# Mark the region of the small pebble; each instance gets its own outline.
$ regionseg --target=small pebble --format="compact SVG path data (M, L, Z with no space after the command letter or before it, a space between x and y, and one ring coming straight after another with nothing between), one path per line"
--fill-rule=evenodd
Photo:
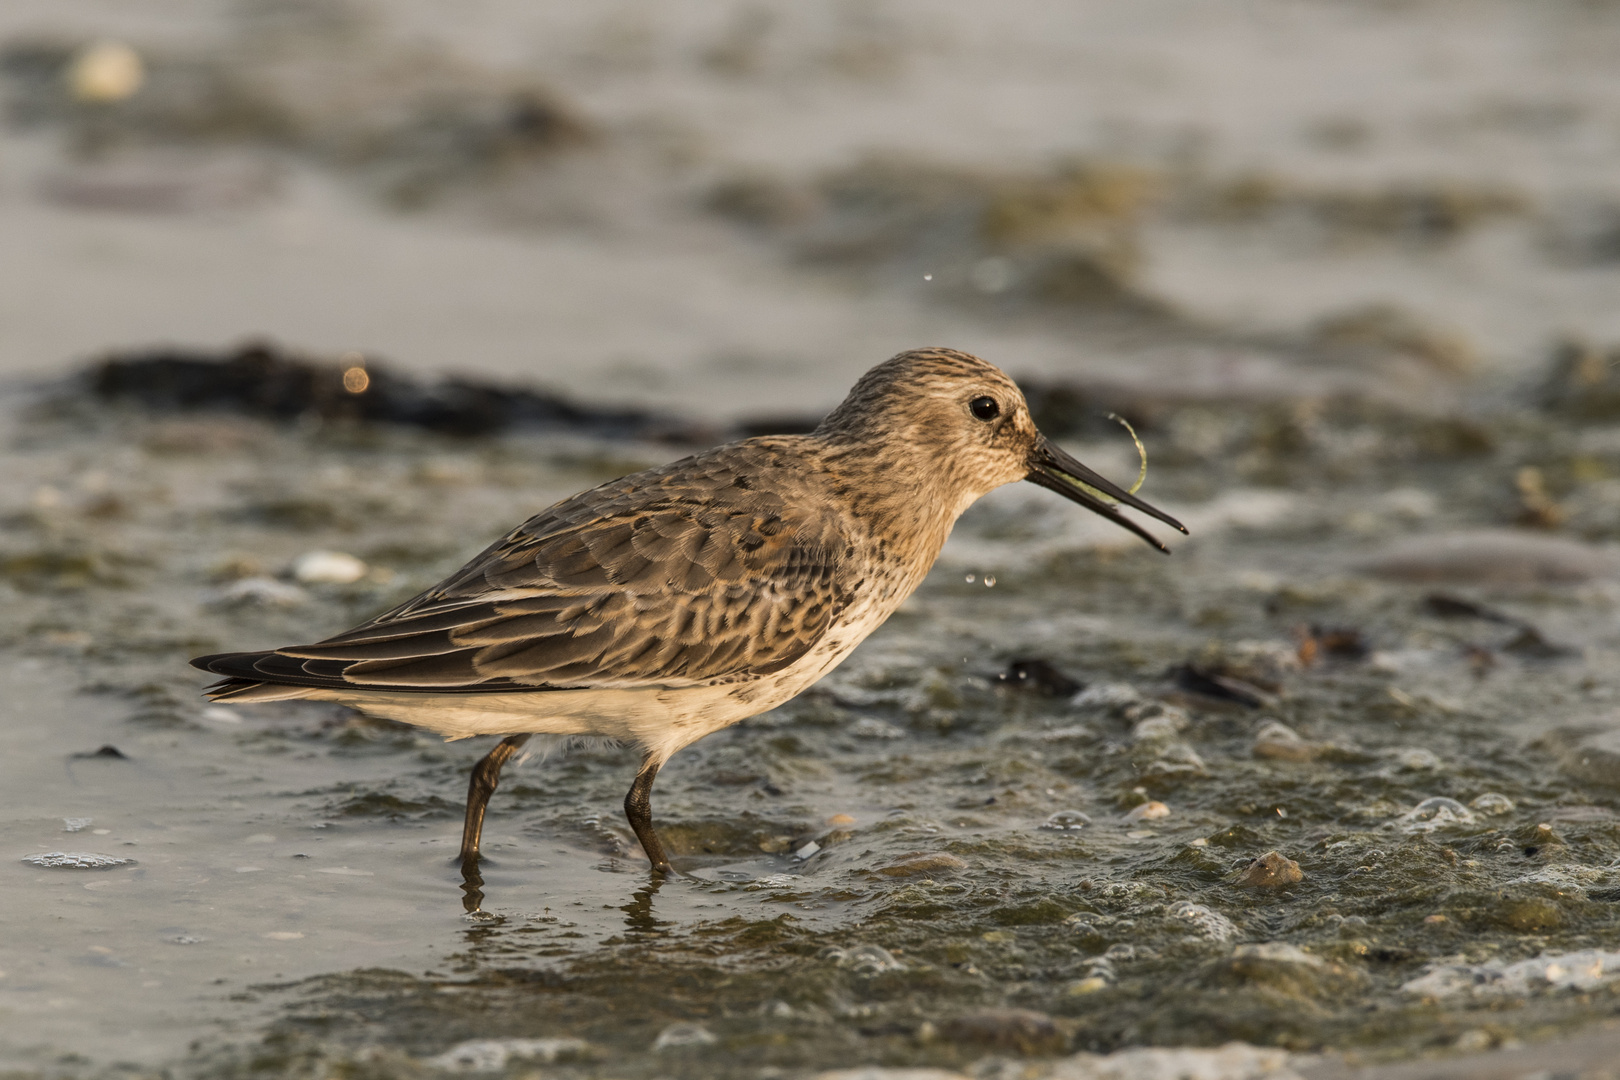
M884 866L878 868L877 872L889 877L907 877L959 872L966 869L968 864L963 860L947 853L918 853L903 857Z
M843 813L839 813L830 816L824 820L826 825L836 827L843 827L856 824L856 818L848 814Z
M369 570L367 564L353 555L338 551L317 550L300 555L293 563L292 572L295 579L302 584L351 584L366 576Z
M1252 861L1239 878L1236 884L1241 888L1269 890L1281 888L1304 881L1304 875L1298 863L1273 850Z
M1140 821L1161 820L1170 816L1172 812L1167 805L1159 801L1150 801L1137 806L1126 815L1126 821Z

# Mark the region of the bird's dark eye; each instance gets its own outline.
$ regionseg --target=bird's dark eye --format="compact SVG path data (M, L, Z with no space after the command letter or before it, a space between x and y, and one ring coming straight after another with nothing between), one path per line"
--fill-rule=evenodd
M999 403L993 397L981 396L972 400L969 404L970 411L979 420L988 422L999 416L1001 411Z

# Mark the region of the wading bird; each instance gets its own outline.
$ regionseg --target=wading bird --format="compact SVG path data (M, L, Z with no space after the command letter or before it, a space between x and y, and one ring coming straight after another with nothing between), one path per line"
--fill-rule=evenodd
M465 873L475 874L486 806L507 760L534 735L603 737L635 746L643 761L623 805L655 873L671 867L652 822L650 795L659 768L677 751L708 734L785 703L825 675L892 614L926 576L959 515L983 494L1022 479L1062 494L1165 550L1158 540L1115 508L1121 502L1186 533L1182 524L1089 469L1039 434L1019 387L999 369L964 352L935 348L905 352L871 369L811 434L747 439L614 480L551 506L508 533L443 582L358 627L311 645L199 657L192 664L222 677L206 694L222 704L304 699L335 702L454 738L489 734L503 737L472 772L460 855Z

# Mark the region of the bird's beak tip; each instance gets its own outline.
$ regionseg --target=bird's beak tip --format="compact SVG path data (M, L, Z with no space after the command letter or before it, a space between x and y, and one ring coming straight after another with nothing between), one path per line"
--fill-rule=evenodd
M1139 525L1120 514L1117 507L1093 492L1106 496L1171 526L1184 535L1191 535L1187 527L1174 518L1103 477L1040 436L1032 452L1027 480L1054 491L1129 530L1162 552L1168 554L1170 549Z

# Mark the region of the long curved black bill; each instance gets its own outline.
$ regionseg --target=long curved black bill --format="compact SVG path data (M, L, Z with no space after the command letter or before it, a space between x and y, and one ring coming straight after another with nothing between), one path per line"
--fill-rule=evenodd
M1120 514L1118 509L1085 489L1092 488L1171 526L1184 534L1188 534L1187 528L1178 521L1105 478L1042 437L1037 444L1030 458L1030 470L1025 479L1062 495L1132 532L1162 552L1168 553L1170 549L1136 523Z

